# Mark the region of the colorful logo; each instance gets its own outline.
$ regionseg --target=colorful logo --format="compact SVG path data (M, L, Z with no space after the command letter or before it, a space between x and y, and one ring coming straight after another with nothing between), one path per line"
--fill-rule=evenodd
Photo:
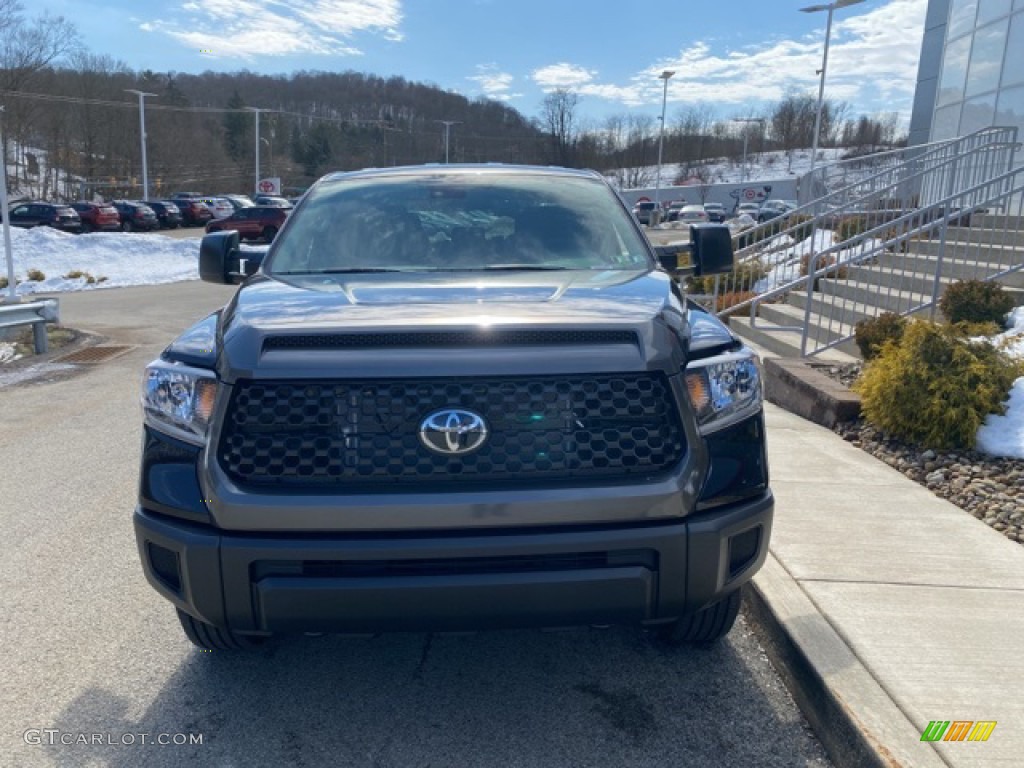
M921 741L934 742L941 741L987 741L997 725L997 721L930 721L921 736Z

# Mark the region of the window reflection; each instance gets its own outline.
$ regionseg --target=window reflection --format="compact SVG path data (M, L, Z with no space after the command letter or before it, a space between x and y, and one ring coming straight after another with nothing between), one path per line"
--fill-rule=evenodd
M997 125L1017 126L1024 135L1024 86L1005 89L999 94L998 111L996 118Z
M959 101L963 98L968 56L970 49L971 37L965 37L947 45L937 100L937 104L940 106Z
M1007 39L1006 52L1002 82L1003 86L1024 82L1024 14L1017 14L1011 18L1009 35Z
M972 48L965 92L967 97L998 88L1005 47L1008 22L1004 20L977 30L974 36L974 44Z
M1011 9L1012 4L1011 0L980 0L978 9L977 20L977 25L983 25L1009 13Z
M955 104L936 110L933 122L931 140L935 141L939 141L956 137L960 118L960 104Z
M966 101L963 106L959 134L965 135L986 127L992 126L995 110L996 93L992 93Z
M969 31L974 27L975 23L977 7L977 0L954 0L951 4L948 38L951 39Z

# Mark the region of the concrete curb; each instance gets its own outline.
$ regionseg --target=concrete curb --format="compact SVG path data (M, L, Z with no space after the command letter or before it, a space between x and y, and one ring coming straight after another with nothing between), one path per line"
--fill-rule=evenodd
M764 360L766 399L788 411L830 429L837 423L856 419L860 413L861 401L858 395L801 359L772 357Z
M930 743L920 741L921 729L912 723L816 607L798 583L770 552L767 560L747 591L747 613L769 657L835 765L841 768L893 768L898 767L947 768L947 764Z

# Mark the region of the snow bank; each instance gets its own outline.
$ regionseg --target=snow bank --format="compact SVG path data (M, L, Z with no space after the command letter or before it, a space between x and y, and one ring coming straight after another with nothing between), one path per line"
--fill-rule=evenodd
M25 280L28 269L38 269L48 277L43 281L24 282L18 285L17 292L22 295L40 292L59 292L98 288L156 284L198 279L198 239L176 239L156 234L98 233L75 235L58 231L48 227L29 229L11 228L12 245L15 271L18 280ZM85 272L96 278L103 276L108 279L102 283L88 285L85 278L69 279L63 277L73 270ZM7 274L5 265L0 274Z
M977 434L977 446L979 450L992 455L1024 459L1024 376L1017 379L1010 393L1007 412L1003 416L989 415ZM1008 317L1008 330L992 338L991 341L1016 359L1024 359L1024 307L1016 307Z

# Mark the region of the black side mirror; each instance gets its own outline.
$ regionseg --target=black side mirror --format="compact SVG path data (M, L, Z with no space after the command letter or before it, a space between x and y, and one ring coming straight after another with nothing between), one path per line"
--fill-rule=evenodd
M199 268L199 273L202 280L209 282L221 284L231 284L237 281L233 276L237 274L239 269L239 249L240 239L237 231L224 231L205 235L200 243Z
M734 266L734 255L732 246L731 233L727 225L705 223L690 226L690 237L694 269L693 274L697 276L720 274L731 272Z
M201 280L221 284L235 284L256 273L261 265L267 250L254 250L240 251L240 235L235 231L223 231L207 235L202 239L200 247L199 268Z

